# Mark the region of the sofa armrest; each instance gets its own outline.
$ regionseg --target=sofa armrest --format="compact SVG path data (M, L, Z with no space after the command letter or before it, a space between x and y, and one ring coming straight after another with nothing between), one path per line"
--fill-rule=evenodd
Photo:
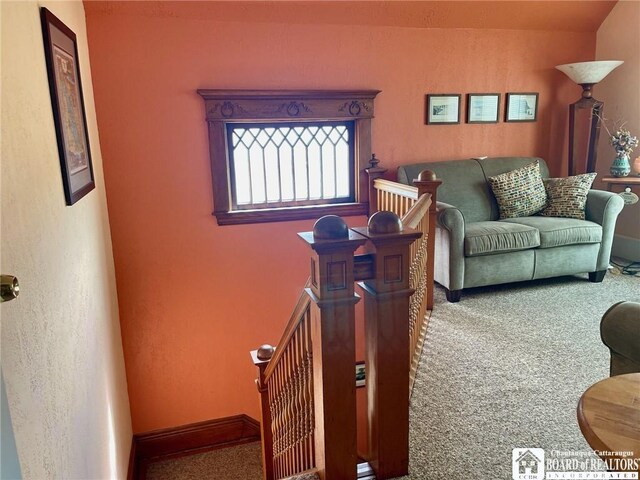
M610 372L611 376L629 373L640 372L640 303L627 301L618 303L609 308L602 318L600 326L601 337L603 342L611 351Z
M587 220L600 224L602 227L602 238L601 247L598 255L596 271L606 270L609 264L611 250L617 217L624 206L624 202L620 196L611 192L599 190L590 190L587 196L586 209L585 215Z
M588 192L586 206L586 220L592 221L602 225L611 215L614 222L624 205L624 202L620 196L612 192L592 189Z
M464 253L465 220L461 211L454 206L443 202L437 202L436 206L437 216L436 241L436 249L435 280L442 285L451 290L459 290L463 288L464 284L464 266L465 262Z
M437 219L438 225L452 232L455 231L461 231L463 239L464 237L465 222L462 212L455 206L442 202L436 202Z

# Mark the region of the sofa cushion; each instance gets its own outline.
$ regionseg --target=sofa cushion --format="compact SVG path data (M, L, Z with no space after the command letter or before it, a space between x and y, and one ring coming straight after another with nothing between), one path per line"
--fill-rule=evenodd
M543 179L549 177L549 170L544 159L537 157L488 157L486 158L479 158L477 161L481 166L486 177L492 177L518 169L526 166L537 160L539 166L541 175Z
M538 247L540 244L540 236L538 230L533 227L513 223L489 221L470 223L466 225L464 244L466 257L476 256L522 250Z
M543 181L548 197L548 204L540 214L544 216L585 219L585 208L588 192L597 174L595 173L589 173L563 178L556 178L546 179Z
M596 223L589 221L576 219L552 217L535 216L531 217L513 218L500 221L506 223L511 223L529 226L537 229L540 234L540 248L549 248L566 245L599 243L602 239L602 227Z
M406 165L398 168L398 181L405 184L412 185L412 180L418 177L419 173L424 170L430 170L436 173L437 178L443 181L437 192L437 200L456 206L462 213L467 222L485 221L498 219L497 215L493 216L491 193L481 166L476 160L468 159L467 160L434 162Z
M497 201L500 212L500 219L529 216L538 212L546 206L547 200L547 195L542 180L539 166L537 161L526 166L503 174L487 178L490 184Z
M540 170L542 179L549 177L549 171L545 162L542 158L534 157L488 157L477 159L482 168L486 178L496 176L528 165L537 160ZM489 191L489 195L492 208L492 213L491 220L495 220L499 219L499 208L496 200L487 182L487 186Z

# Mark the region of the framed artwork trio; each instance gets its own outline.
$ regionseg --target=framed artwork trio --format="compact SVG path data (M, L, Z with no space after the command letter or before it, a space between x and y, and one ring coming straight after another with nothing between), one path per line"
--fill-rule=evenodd
M451 125L460 123L462 94L426 94L426 125ZM466 98L466 124L482 124L499 123L501 93L467 93ZM534 92L508 92L506 96L506 105L504 111L504 122L533 122L537 121L538 93Z

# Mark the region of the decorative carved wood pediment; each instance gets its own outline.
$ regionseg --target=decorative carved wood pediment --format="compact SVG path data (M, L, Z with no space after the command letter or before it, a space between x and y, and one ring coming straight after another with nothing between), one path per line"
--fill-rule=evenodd
M261 119L278 120L285 120L299 118L314 120L331 118L338 119L356 119L373 118L374 114L373 101L379 90L294 91L282 90L216 90L202 89L197 91L206 102L207 121L217 121L229 119L238 120L257 120Z

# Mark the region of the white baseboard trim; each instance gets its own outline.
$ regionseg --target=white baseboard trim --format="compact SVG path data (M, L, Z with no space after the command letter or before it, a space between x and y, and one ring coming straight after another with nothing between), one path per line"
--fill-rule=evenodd
M640 239L619 235L614 235L612 250L612 256L618 257L629 261L636 262L640 261Z

